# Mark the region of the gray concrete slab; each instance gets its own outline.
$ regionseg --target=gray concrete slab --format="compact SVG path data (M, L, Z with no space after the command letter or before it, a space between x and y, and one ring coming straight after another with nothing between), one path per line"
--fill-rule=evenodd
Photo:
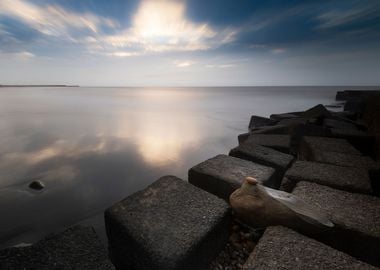
M269 269L293 270L297 269L301 270L310 269L326 269L333 270L350 269L355 270L368 269L377 269L377 268L356 259L340 251L334 249L326 245L287 228L286 227L271 227L267 228L264 234L244 265L242 269L268 270Z
M105 213L105 220L110 249L115 265L121 269L144 269L148 270L155 269L205 269L223 248L228 239L231 219L231 213L228 203L174 176L164 176L143 190L135 193L110 207Z
M247 176L255 177L261 184L268 186L273 186L276 182L275 170L273 168L257 164L253 162L230 156L224 155L218 155L199 164L193 167L189 170L188 179L190 183L219 197L228 201L231 193L241 186L242 183Z
M313 152L317 150L321 151L342 153L354 155L361 155L361 152L351 145L348 141L344 139L332 138L322 137L308 136L304 136L301 141L300 148L300 153L299 151L300 156L306 159L313 157Z
M250 120L248 128L250 130L264 126L269 126L273 125L277 123L278 122L269 118L253 115L252 115L250 119Z
M252 143L256 144L275 149L275 150L288 154L290 153L291 145L291 137L290 135L268 134L251 134L246 141Z
M101 242L98 238L93 228L89 227L76 226L59 233L50 235L31 246L6 249L0 251L0 269L24 269L29 270L33 269L44 270L59 269L108 270L115 269L108 257L107 253Z
M248 141L248 142L239 145L239 146L232 149L228 155L251 161L262 165L271 167L276 170L276 183L271 187L279 188L283 176L285 172L290 166L294 158L292 155L286 154L278 151L271 148L252 143Z
M290 169L286 172L282 184L281 189L290 192L298 182L303 181L311 182L336 188L342 190L370 194L372 193L371 182L369 177L368 170L361 168L355 168L338 166L316 162L306 161L297 161L292 164Z
M319 208L327 213L331 221L336 224L334 231L330 234L320 240L330 245L354 256L378 266L380 265L380 257L377 255L380 248L380 198L373 196L343 191L309 182L299 182L292 193L306 202Z

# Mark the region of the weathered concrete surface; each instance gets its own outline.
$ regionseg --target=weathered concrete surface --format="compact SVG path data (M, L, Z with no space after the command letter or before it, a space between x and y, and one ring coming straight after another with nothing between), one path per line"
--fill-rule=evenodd
M222 249L228 240L231 217L231 210L226 202L174 176L164 176L145 189L134 194L115 204L105 212L105 220L110 249L115 264L122 269L206 269L213 259Z
M320 151L342 153L354 155L361 155L360 151L351 145L347 140L334 138L319 137L311 136L304 136L301 141L299 153L300 157L307 160L312 159L316 150Z
M358 130L355 124L347 122L348 121L340 121L333 119L324 119L323 124L325 126L330 128L347 129Z
M193 167L189 170L188 179L190 183L219 197L227 201L232 192L239 188L246 177L249 176L256 178L261 184L268 186L274 186L276 182L275 170L272 168L254 163L253 162L225 155L218 155L199 164Z
M246 141L251 134L250 132L246 132L248 133L243 133L238 135L238 143L240 144Z
M270 119L277 121L284 120L282 119L297 118L301 116L299 115L303 112L291 112L287 113L277 114L272 114L270 115Z
M277 123L277 121L275 121L269 118L253 115L252 114L248 128L250 130L264 126L269 126L273 125Z
M108 258L107 253L97 236L93 228L89 227L75 226L64 231L64 232L50 235L31 246L6 249L0 251L0 269L29 269L44 270L59 269L108 270L115 269Z
M276 182L272 187L279 188L283 176L286 170L287 170L294 159L295 158L291 155L280 152L271 148L265 147L248 141L248 142L240 144L239 146L232 149L228 155L251 161L256 163L274 168L276 171Z
M315 162L305 161L296 161L286 173L282 182L281 189L290 192L298 182L303 181L311 182L336 188L342 190L369 194L372 193L371 183L367 169L345 167Z
M321 240L338 249L343 250L354 256L378 266L380 263L380 257L378 252L380 248L380 198L373 196L354 193L338 190L329 187L307 182L299 182L293 192L293 194L298 196L306 202L317 206L328 214L331 221L336 224L335 231Z
M265 134L251 134L246 141L252 143L268 147L284 153L289 154L290 152L291 145L290 144L291 140L291 136L289 135L266 134Z
M312 156L306 160L313 161L340 166L351 167L362 168L370 170L376 170L380 169L380 164L376 162L371 158L367 156L363 156L341 153L324 151L314 150Z
M338 270L345 269L364 269L378 269L374 267L358 260L344 253L334 249L315 240L302 235L294 231L284 227L277 226L267 228L264 234L251 254L243 268L244 269L266 270L271 269L291 270L320 269Z
M337 138L341 138L345 139L359 150L362 154L372 156L374 155L373 151L375 140L373 136L368 133L362 131L349 129L344 129L332 128L331 131L331 137Z
M305 111L301 114L302 117L307 118L321 119L332 116L331 115L331 113L321 104L319 104Z

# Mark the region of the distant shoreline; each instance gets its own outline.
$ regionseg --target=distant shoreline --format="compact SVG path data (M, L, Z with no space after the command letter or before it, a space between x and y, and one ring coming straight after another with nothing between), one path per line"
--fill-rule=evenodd
M79 85L0 85L0 87L79 87Z

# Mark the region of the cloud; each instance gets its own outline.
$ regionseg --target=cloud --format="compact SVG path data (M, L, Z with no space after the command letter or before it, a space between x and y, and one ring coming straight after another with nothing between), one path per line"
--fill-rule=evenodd
M71 30L76 29L87 30L94 33L98 33L101 27L114 27L117 25L113 20L89 13L77 13L65 10L65 9L57 5L37 6L27 1L19 0L2 0L0 3L0 15L5 15L13 18L17 18L29 26L48 36L63 36L70 37Z
M195 62L190 60L180 61L176 60L178 61L174 61L174 64L178 67L182 68L191 66L191 65L195 64Z
M361 6L354 6L349 8L343 9L335 9L327 11L317 16L317 20L321 24L316 28L320 29L324 29L337 27L350 24L358 21L365 20L369 20L375 18L379 18L380 4L372 3L367 3Z
M190 51L205 50L229 43L233 41L237 31L233 29L224 29L220 32L214 29L205 23L194 23L188 20L185 15L186 4L182 1L164 0L143 0L140 4L132 19L132 26L126 29L117 34L101 37L102 48L106 50L113 49L124 50L126 54L131 52L146 53L152 53L172 51Z

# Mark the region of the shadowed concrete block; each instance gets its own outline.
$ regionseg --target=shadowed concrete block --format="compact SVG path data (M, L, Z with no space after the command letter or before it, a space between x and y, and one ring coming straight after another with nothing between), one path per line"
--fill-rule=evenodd
M295 118L299 117L299 114L302 112L292 112L288 113L276 114L271 114L270 117L270 119L277 121L280 121L284 119Z
M309 136L304 136L301 141L299 154L302 159L312 159L315 151L332 152L342 153L354 155L361 155L360 151L351 145L347 140L334 138L319 137Z
M330 247L313 239L307 237L285 227L276 226L267 228L264 234L244 265L243 269L265 270L270 269L292 270L297 269L301 270L308 269L327 269L331 270L350 269L354 270L369 269L378 269Z
M275 121L269 118L253 115L252 115L250 120L249 127L248 125L249 130L253 130L252 129L264 126L269 126L273 125L277 123L277 121Z
M305 111L301 114L302 117L307 118L311 118L322 119L328 117L332 116L331 115L330 111L329 111L321 104L319 104Z
M281 189L290 192L298 182L303 181L312 182L336 188L341 190L345 190L355 192L365 193L369 194L372 193L371 182L369 177L368 170L360 168L354 168L338 166L316 162L304 161L296 161L286 173L282 182Z
M346 121L340 121L332 119L324 119L323 124L325 126L331 128L348 129L357 130L357 126L352 123L350 123Z
M373 156L374 146L375 140L373 136L365 132L357 130L350 129L346 129L332 128L331 131L331 137L336 138L341 138L345 139L359 150L360 150L362 154L367 155Z
M276 183L272 186L275 188L279 188L283 176L285 172L289 167L294 158L292 155L286 154L270 148L255 144L250 142L246 142L231 150L229 154L231 156L251 161L256 163L274 168L276 171Z
M288 154L290 153L290 148L291 136L289 135L266 134L251 134L246 141L251 143L260 145L275 149L275 150Z
M206 269L213 259L222 249L228 240L231 217L231 210L226 202L174 176L164 176L143 190L135 193L106 210L105 215L105 221L110 250L115 264L121 269L144 269L148 270L155 269Z
M238 135L238 143L240 144L247 140L248 138L251 134L250 132L246 132L248 133L243 133Z
M189 171L188 179L190 183L215 195L228 201L231 193L240 187L245 178L249 176L256 178L261 184L268 186L273 186L276 182L275 170L272 168L254 163L253 162L225 155L220 155L207 160L191 168Z
M373 196L337 190L329 187L307 182L299 182L292 193L299 197L307 203L315 205L327 213L331 221L336 224L334 231L321 240L338 249L343 250L348 253L363 260L375 265L380 265L380 257L377 255L380 247L380 198Z
M330 164L340 166L351 167L362 168L370 170L378 170L380 167L380 165L371 158L367 156L364 156L333 152L314 150L312 155L306 160Z
M0 251L0 269L33 269L44 270L59 269L108 270L115 269L108 257L107 253L97 236L93 228L89 227L76 226L63 231L65 232L50 235L31 246L6 249Z

